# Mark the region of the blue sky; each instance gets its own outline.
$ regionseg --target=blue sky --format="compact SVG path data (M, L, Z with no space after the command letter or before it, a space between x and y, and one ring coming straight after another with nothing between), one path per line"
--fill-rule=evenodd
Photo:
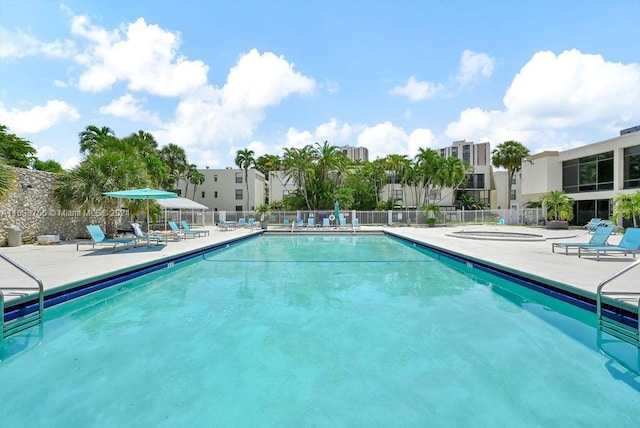
M204 1L142 1L122 0L100 1L4 0L0 2L0 121L16 134L33 142L41 159L55 159L68 168L79 163L78 134L89 124L111 127L119 138L141 130L152 132L161 145L173 142L185 147L189 160L200 167L222 168L232 166L237 149L250 148L257 154L282 154L284 147L297 147L327 140L336 145L367 146L371 160L393 153L414 156L420 148L449 146L454 140L489 141L493 148L505 140L520 140L532 153L576 147L618 136L619 130L640 124L640 0L484 1L333 1Z

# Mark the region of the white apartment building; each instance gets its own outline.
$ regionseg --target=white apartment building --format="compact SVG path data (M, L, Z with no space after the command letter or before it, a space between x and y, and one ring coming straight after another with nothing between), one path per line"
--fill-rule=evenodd
M252 211L258 206L265 202L265 179L262 173L254 169L248 169L248 195L244 175L244 170L228 168L224 169L207 169L197 170L205 176L204 182L196 187L194 192L194 185L189 182L188 187L185 182L181 181L179 188L181 195L204 205L213 211Z
M546 151L528 157L522 166L522 181L521 186L523 198L530 201L537 200L543 195L553 190L562 190L577 201L574 207L574 224L585 224L593 217L609 219L613 211L612 199L617 195L623 193L633 193L640 189L640 126L620 131L620 136L596 143L565 151Z

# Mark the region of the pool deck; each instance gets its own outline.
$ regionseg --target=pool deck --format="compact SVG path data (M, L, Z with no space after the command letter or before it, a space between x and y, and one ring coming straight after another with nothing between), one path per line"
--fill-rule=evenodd
M509 226L478 226L424 227L363 227L355 233L383 231L492 265L506 266L510 270L547 283L564 285L568 290L593 298L599 283L640 258L618 254L602 256L598 262L593 256L578 258L576 249L571 249L569 255L565 255L563 249L551 252L551 242L586 242L591 238L586 230L554 230ZM109 248L93 248L89 245L81 245L77 252L75 241L63 242L57 245L23 245L16 247L1 247L0 253L5 255L41 279L44 283L45 293L67 288L72 284L78 284L93 278L103 278L117 272L122 272L165 259L169 260L183 254L251 235L262 231L244 229L221 231L209 226L210 236L170 242L166 245L140 246L114 252ZM528 233L543 235L544 240L530 241L467 239L449 236L453 232L465 230ZM34 282L4 260L0 260L0 280L3 286L34 286ZM640 292L640 265L611 282L607 289ZM615 244L622 238L618 233L609 239L609 244ZM627 305L637 306L637 296L633 299L626 299ZM319 229L311 233L323 234L331 232ZM5 296L9 305L17 297Z

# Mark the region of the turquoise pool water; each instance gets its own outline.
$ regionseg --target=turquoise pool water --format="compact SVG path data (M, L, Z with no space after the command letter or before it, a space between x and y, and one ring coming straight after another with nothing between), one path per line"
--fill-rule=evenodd
M0 349L2 426L118 427L127 426L175 427L180 426L383 426L602 426L635 427L640 419L640 376L637 367L637 348L613 341L607 349L623 357L633 371L597 351L595 315L453 261L439 261L437 256L385 236L313 236L259 237L158 272L48 310L41 343L36 344L37 331L10 339ZM25 351L15 352L30 341Z

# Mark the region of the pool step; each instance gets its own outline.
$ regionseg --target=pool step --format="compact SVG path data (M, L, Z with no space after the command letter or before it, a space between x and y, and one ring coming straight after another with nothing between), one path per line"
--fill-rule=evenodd
M640 292L632 291L605 291L603 287L623 274L640 265L640 260L637 260L604 280L597 286L597 308L598 328L602 331L607 333L621 340L632 344L640 348ZM638 321L635 327L615 321L604 316L602 308L604 295L614 300L628 301L631 296L635 299L637 295L636 306Z
M606 318L602 318L600 321L600 327L601 331L609 334L621 340L632 344L640 348L640 337L638 329L616 321Z

